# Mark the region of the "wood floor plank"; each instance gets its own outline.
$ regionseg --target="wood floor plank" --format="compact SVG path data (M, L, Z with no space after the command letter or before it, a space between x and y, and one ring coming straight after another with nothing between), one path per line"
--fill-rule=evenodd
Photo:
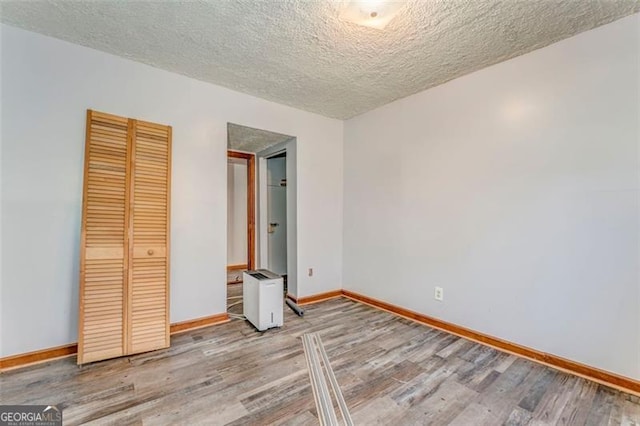
M547 388L544 394L533 413L530 425L554 425L558 423L562 413L569 400L576 397L574 391L577 381L583 380L576 377L561 373L557 373L552 382Z
M613 405L614 401L616 398L616 393L612 389L602 386L598 386L588 414L585 426L607 425L608 421Z
M505 422L503 426L521 426L528 425L530 421L532 413L520 407L515 407Z
M586 424L590 409L592 406L598 387L597 383L582 380L578 380L573 390L575 396L568 401L556 425Z
M470 425L481 426L490 426L497 425L502 423L501 419L498 419L494 413L493 414L489 408L477 403L471 403L464 408L461 413L456 416L449 424L452 426L466 426Z
M557 372L552 370L545 370L538 378L530 390L520 402L518 406L530 412L534 411L538 405L542 397L546 392L552 382L557 376Z
M621 419L621 425L628 426L640 426L640 405L636 402L630 401L632 400L628 400L623 403L623 407Z
M386 425L390 417L397 418L401 418L405 410L405 409L397 404L397 403L387 396L381 396L368 401L351 417L355 425ZM385 413L384 417L379 414L381 413Z

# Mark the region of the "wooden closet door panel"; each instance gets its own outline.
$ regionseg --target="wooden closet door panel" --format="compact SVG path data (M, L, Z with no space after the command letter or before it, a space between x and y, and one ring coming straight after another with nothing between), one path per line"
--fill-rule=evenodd
M130 156L127 119L93 111L88 111L86 135L80 270L80 304L78 364L124 355L124 336L126 271L128 260L127 252L128 200L127 170Z
M139 121L134 121L131 188L132 196L132 214L130 255L132 264L130 269L129 308L130 352L134 353L169 347L169 263L168 259L169 247L170 170L171 166L171 127Z

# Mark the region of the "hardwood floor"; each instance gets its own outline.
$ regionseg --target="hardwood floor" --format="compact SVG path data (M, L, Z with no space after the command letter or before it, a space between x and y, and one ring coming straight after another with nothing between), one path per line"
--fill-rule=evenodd
M0 376L0 399L3 404L62 404L65 424L167 424L248 425L265 424L310 425L318 423L301 341L302 334L317 332L321 337L355 424L434 425L640 425L640 406L638 398L412 322L346 299L339 298L308 306L304 317L298 317L285 307L285 327L260 333L244 321L239 320L174 336L169 349L96 363L80 367L70 358L5 373Z
M243 279L242 270L234 270L230 271L227 271L227 284L231 285L239 283L242 283Z
M227 311L229 314L242 315L243 313L243 305L242 301L243 291L243 283L238 283L234 284L227 284Z

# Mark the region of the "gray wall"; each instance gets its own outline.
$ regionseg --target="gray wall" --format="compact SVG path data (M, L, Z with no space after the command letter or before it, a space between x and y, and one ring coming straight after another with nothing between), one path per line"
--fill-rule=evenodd
M639 134L639 19L636 15L466 76L347 121L345 125L344 242L344 288L543 351L640 379L639 252L638 154ZM433 295L435 285L444 287L444 302L435 301Z

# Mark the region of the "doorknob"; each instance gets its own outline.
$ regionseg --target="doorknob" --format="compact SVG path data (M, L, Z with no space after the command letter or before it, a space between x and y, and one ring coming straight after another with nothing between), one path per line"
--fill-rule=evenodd
M150 256L154 254L154 250L153 249L149 249L147 252Z
M279 223L269 223L269 226L268 233L274 233L277 226L279 226Z

